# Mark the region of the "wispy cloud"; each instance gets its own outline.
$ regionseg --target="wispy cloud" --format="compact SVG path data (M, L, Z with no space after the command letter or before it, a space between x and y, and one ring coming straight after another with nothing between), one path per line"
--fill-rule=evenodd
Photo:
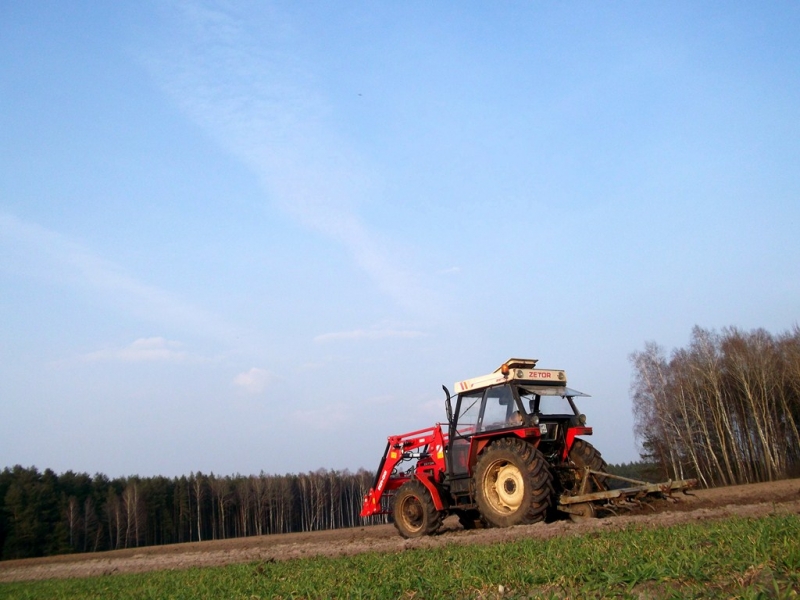
M177 34L146 61L158 81L181 108L258 175L274 203L308 228L322 233L347 249L356 264L370 276L375 285L399 304L413 310L426 310L435 304L434 294L423 285L418 274L403 266L402 251L391 252L389 241L369 227L359 215L359 207L376 195L375 171L342 135L335 133L330 106L312 82L316 76L311 66L304 64L294 46L294 25L281 19L274 9L259 21L237 16L229 6L206 2L181 2L174 11Z
M389 338L417 338L426 335L420 331L406 330L385 329L365 330L360 329L351 331L335 332L322 334L315 337L314 341L318 343L322 343L345 340L377 340Z
M254 367L247 371L240 373L233 378L233 385L247 393L254 394L263 392L274 380L274 375L266 369Z
M177 325L193 332L221 338L231 336L231 328L214 315L180 299L172 293L140 281L126 273L119 265L97 255L78 241L34 223L28 222L6 213L0 213L0 268L18 275L35 277L60 285L87 288L105 297L119 308L144 320L161 324Z
M352 407L340 402L334 402L325 404L324 416L322 419L319 409L303 409L292 412L291 416L296 425L320 431L341 432L343 425L353 422L353 418Z
M442 269L437 272L438 274L442 275L453 274L457 274L461 272L461 268L457 266L453 266L453 267Z
M178 342L167 340L161 337L139 338L126 347L116 348L108 348L82 355L79 359L86 362L124 362L128 363L135 362L185 362L189 360L195 360L186 351L182 350L182 344Z

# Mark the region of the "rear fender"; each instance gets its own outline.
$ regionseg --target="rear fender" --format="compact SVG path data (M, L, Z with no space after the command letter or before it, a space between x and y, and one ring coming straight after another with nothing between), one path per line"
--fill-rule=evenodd
M581 427L571 427L567 429L565 437L565 443L562 457L562 461L566 461L570 451L574 443L576 435L592 435L592 427L579 426Z

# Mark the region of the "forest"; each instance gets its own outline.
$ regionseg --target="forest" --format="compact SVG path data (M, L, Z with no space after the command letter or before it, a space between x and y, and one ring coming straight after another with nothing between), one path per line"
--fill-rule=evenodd
M48 469L41 473L35 468L17 466L0 471L0 559L21 558L75 552L93 552L114 549L277 533L330 529L382 522L383 516L363 520L359 515L363 498L373 482L374 474L363 470L357 472L324 470L296 475L218 476L199 472L177 478L155 477L135 477L110 479L103 475L76 474L70 471L59 475Z
M630 356L634 371L631 392L637 436L641 444L643 458L658 463L666 474L674 478L696 477L706 487L753 483L797 476L800 472L800 327L795 326L793 330L776 336L762 329L746 332L728 327L719 333L695 326L688 347L674 350L668 359L663 348L652 342Z
M0 471L0 559L8 559L291 532L329 529L384 522L386 517L359 518L362 499L373 483L374 473L320 470L303 474L231 476L197 473L179 477L133 477L110 479L103 474L63 473L17 466ZM760 329L748 332L729 327L720 333L694 327L688 347L673 350L668 358L664 349L652 342L630 356L633 369L631 396L636 435L642 448L642 462L609 467L610 472L638 478L698 478L704 487L768 481L800 475L800 327L776 336Z

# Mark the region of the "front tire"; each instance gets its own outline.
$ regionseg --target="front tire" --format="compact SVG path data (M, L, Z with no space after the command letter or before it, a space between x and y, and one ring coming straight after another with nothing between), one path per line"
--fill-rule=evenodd
M436 510L430 493L420 481L413 480L403 484L395 495L392 504L392 510L395 526L402 537L411 538L434 534L441 524L443 516L441 512Z
M546 460L539 450L530 444L519 439L505 438L495 442L482 453L478 461L475 474L476 500L480 511L485 520L492 525L500 527L534 523L544 520L553 500L552 476Z

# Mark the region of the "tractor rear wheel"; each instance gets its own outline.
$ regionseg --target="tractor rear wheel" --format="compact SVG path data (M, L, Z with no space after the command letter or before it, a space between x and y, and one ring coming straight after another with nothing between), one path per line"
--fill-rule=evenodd
M580 491L584 474L583 470L587 467L591 470L605 473L607 470L607 464L599 452L590 443L580 439L575 439L569 454L569 459L578 470L575 474L575 480L572 492L576 496ZM605 491L608 489L606 478L601 475L589 474L589 480L585 489L585 493L591 493L601 491Z
M443 513L436 510L430 493L420 481L413 480L404 484L393 497L392 510L395 526L402 537L407 538L419 537L425 535L432 535L438 530L443 518Z
M482 452L478 460L475 472L476 499L481 515L490 524L499 527L533 523L544 520L553 500L552 475L546 460L539 450L532 445L519 439L504 438L495 442Z

